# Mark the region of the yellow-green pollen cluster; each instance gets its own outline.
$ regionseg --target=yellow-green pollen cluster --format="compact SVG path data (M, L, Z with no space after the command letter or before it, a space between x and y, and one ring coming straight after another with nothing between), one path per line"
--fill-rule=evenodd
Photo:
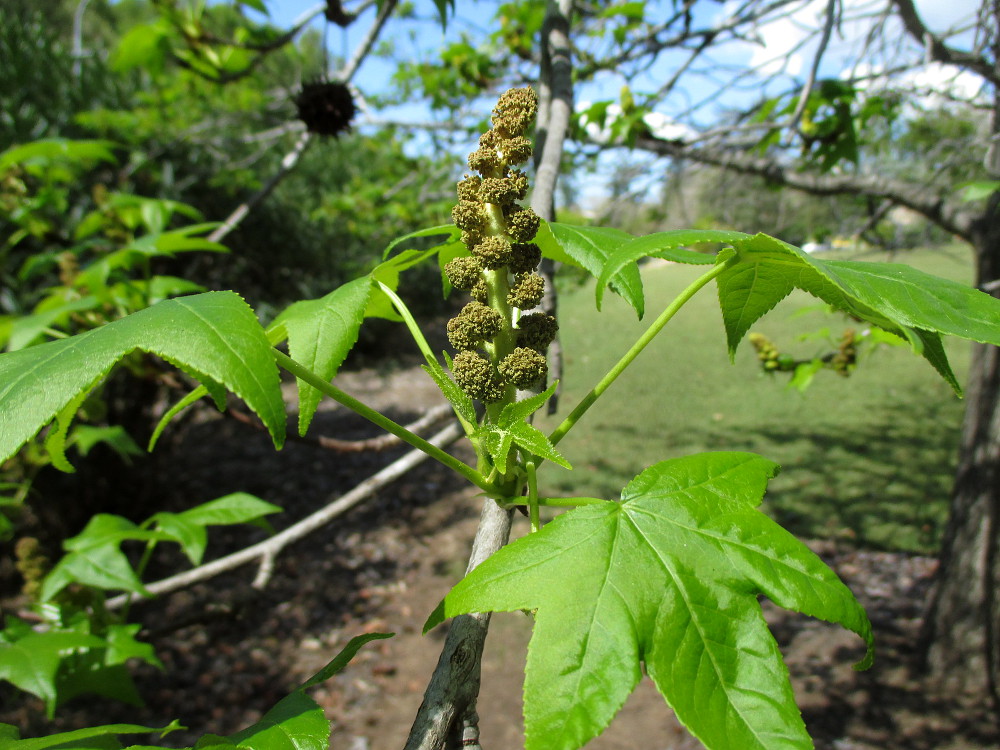
M542 257L538 246L532 242L539 227L539 217L530 209L517 204L528 192L528 177L516 167L531 157L531 143L525 135L537 112L537 97L530 87L505 91L493 112L492 128L480 137L478 148L469 155L469 167L479 174L467 175L457 185L458 203L451 214L471 255L455 258L444 269L453 287L469 292L473 300L447 326L449 341L457 350L452 369L456 382L471 397L487 403L513 399L516 389L529 388L544 380L547 374L545 351L559 329L554 318L542 313L521 314L539 305L545 293L544 279L535 272Z

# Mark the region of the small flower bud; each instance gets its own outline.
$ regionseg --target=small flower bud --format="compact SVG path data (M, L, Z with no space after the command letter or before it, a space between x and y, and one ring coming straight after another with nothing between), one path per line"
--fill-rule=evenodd
M460 229L472 232L476 232L480 231L484 228L486 221L481 204L477 202L461 200L452 210L452 218L454 222Z
M464 256L455 258L446 264L444 271L449 281L455 288L467 291L471 290L482 280L481 273L483 269L481 261L476 256Z
M503 319L500 313L481 303L473 301L467 304L457 316L447 322L447 333L449 340L453 347L459 350L475 349L482 345L484 341L493 339L500 331L503 325Z
M509 166L521 164L527 161L532 156L532 146L530 140L522 136L501 140L496 149L502 154L503 163Z
M488 304L489 295L488 288L484 279L478 282L470 291L470 295L472 299L483 304Z
M537 110L537 96L531 88L526 88L511 89L502 94L493 112L492 120L495 128L505 137L524 134L536 116Z
M494 236L485 237L485 238L472 249L481 261L484 267L488 269L496 269L504 266L510 261L511 255L511 247L508 241L502 237Z
M507 298L509 304L523 310L536 307L543 297L545 287L544 280L540 275L533 273L526 273L515 276L515 282Z
M501 167L501 161L495 149L481 147L469 154L468 160L468 164L470 168L484 175L489 175L497 173Z
M535 270L541 261L542 256L540 248L535 243L513 243L511 249L512 253L511 260L509 264L510 271L515 274L526 273Z
M528 191L529 183L527 175L519 170L511 170L507 178L511 183L515 200L523 200L526 196Z
M452 370L456 383L471 397L486 403L497 402L505 396L505 388L490 363L475 351L461 351L455 357L452 363Z
M517 346L526 347L539 352L543 352L555 338L558 329L558 325L554 317L543 313L531 313L520 317L517 328Z
M488 177L483 179L479 193L480 198L483 202L506 205L512 204L517 198L517 187L509 177L499 178Z
M508 220L508 227L511 237L517 242L526 243L534 238L540 225L540 218L529 208L517 211L510 216Z
M547 362L544 355L530 348L519 347L502 359L498 366L498 371L503 380L521 389L530 387L546 376L547 372Z
M483 239L483 233L479 230L473 230L471 231L463 230L461 234L461 240L471 252Z
M503 326L503 316L497 311L481 303L474 301L464 306L459 315L469 323L483 339L492 339L500 332Z
M479 176L475 176L465 175L464 179L457 183L457 193L460 201L467 201L474 202L479 200L479 190L482 180Z

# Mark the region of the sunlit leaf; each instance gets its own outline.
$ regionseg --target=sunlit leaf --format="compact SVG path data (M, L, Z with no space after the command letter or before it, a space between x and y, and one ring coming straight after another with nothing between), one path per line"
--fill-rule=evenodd
M526 750L576 750L606 728L646 670L681 721L711 750L793 748L812 748L794 698L781 655L762 615L758 597L764 595L781 606L842 625L862 636L870 649L861 666L870 664L872 637L868 618L849 590L818 557L756 508L777 465L751 453L709 453L661 462L639 474L623 491L621 502L599 502L573 510L499 551L462 580L431 615L425 629L453 616L471 612L535 610L535 624L527 661L524 694Z

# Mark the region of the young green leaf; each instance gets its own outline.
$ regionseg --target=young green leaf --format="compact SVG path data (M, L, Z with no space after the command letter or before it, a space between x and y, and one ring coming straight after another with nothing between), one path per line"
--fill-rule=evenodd
M329 747L330 725L321 707L301 690L297 690L280 701L255 724L226 738L237 746L254 750L320 750Z
M568 469L572 468L568 461L561 455L545 434L525 421L527 417L547 402L557 387L557 383L553 383L546 391L515 403L509 404L504 407L495 423L487 422L480 426L474 435L487 451L500 473L507 473L507 461L512 445L517 445L529 454L549 460Z
M751 325L795 288L809 292L835 307L905 339L960 393L960 387L948 363L941 341L941 333L983 343L1000 344L1000 300L958 283L934 277L904 265L842 261L821 261L784 242L760 233L749 238L732 242L737 254L717 280L720 300L731 356Z
M252 310L233 292L212 292L166 301L80 335L0 355L0 412L5 416L0 425L0 461L8 459L79 394L93 387L125 355L137 349L157 354L203 382L221 406L224 388L231 390L262 418L277 448L284 442L285 416L278 374L269 343Z
M327 381L332 380L350 350L356 342L372 292L371 281L367 276L347 283L322 298L294 303L279 315L267 329L273 343L287 339L290 356ZM299 395L299 433L305 435L321 398L320 391L297 379Z
M79 649L100 648L106 644L102 638L83 633L61 631L57 632L33 632L12 642L0 641L0 680L7 680L21 690L30 693L45 701L48 716L53 715L59 697L56 685L56 676L65 655Z
M201 563L207 544L207 536L206 527L213 525L230 525L257 522L265 516L283 511L281 507L267 502L247 493L234 493L199 505L180 513L164 512L155 514L151 519L155 521L157 530L162 532L180 545L185 554L194 566Z
M779 651L763 617L757 598L763 594L779 605L841 625L859 634L870 648L860 667L871 663L872 634L868 618L849 590L816 555L756 508L777 465L748 453L708 453L661 462L641 473L623 489L621 502L601 502L574 509L498 552L473 571L450 592L428 620L425 630L452 616L471 612L536 610L536 620L527 660L524 694L526 750L576 750L605 728L640 679L643 666L682 722L710 749L811 748Z
M729 244L736 240L747 239L751 236L740 232L724 230L677 230L656 233L632 239L618 246L607 258L599 275L595 289L597 309L601 308L604 292L614 278L622 269L644 257L651 256L679 263L710 265L716 262L715 255L683 249L687 246L708 243L722 243Z
M172 731L184 728L175 720L165 727L158 728L129 724L117 724L92 727L37 738L17 739L7 739L2 732L3 728L11 725L0 725L0 741L4 750L73 750L80 748L94 746L84 744L87 740L104 737L112 738L124 734L145 734L156 733L162 737Z
M607 260L620 246L634 239L632 235L617 229L602 227L590 227L542 221L535 240L546 257L583 268L596 278L600 275ZM636 264L632 262L624 264L609 276L607 283L633 307L641 319L644 313L644 296L641 278Z
M106 514L94 515L81 533L62 542L67 552L45 577L39 597L46 602L71 583L81 583L105 589L128 591L148 595L127 557L120 549L120 544L126 540L148 541L169 539L163 532L142 529L121 516Z
M452 406L456 414L463 423L463 427L468 429L477 423L474 402L448 375L436 360L421 366L423 370L429 374L442 393ZM452 361L447 352L442 352L443 356L449 369L452 367Z
M395 633L369 633L352 638L342 650L325 666L301 685L297 690L304 690L329 679L343 670L364 645L374 640L384 640L392 637Z

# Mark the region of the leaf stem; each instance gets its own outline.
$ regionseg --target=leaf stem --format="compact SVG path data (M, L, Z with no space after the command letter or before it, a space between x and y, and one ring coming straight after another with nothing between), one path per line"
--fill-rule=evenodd
M379 287L389 298L404 321L414 341L430 365L439 364L414 317L400 297L389 287L381 281L375 280Z
M433 353L430 346L411 312L400 297L389 287L381 281L376 280L377 284L390 300L404 321L414 341L420 350L431 369L437 371L441 371L442 367ZM452 403L452 409L467 435L471 438L476 426L469 423Z
M728 260L715 265L712 269L695 280L672 301L616 364L604 376L550 435L549 439L553 445L557 444L570 430L582 416L612 384L692 296L731 265Z
M586 497L541 497L537 499L537 506L554 507L577 507L587 505L594 505L611 502L605 499Z
M278 364L289 372L331 398L416 448L455 471L473 484L489 494L493 494L496 490L478 471L397 423L334 386L279 350L272 348L272 353Z
M534 460L529 460L525 466L527 472L528 502L531 531L536 533L540 528L539 500L538 496L536 472L536 464Z

